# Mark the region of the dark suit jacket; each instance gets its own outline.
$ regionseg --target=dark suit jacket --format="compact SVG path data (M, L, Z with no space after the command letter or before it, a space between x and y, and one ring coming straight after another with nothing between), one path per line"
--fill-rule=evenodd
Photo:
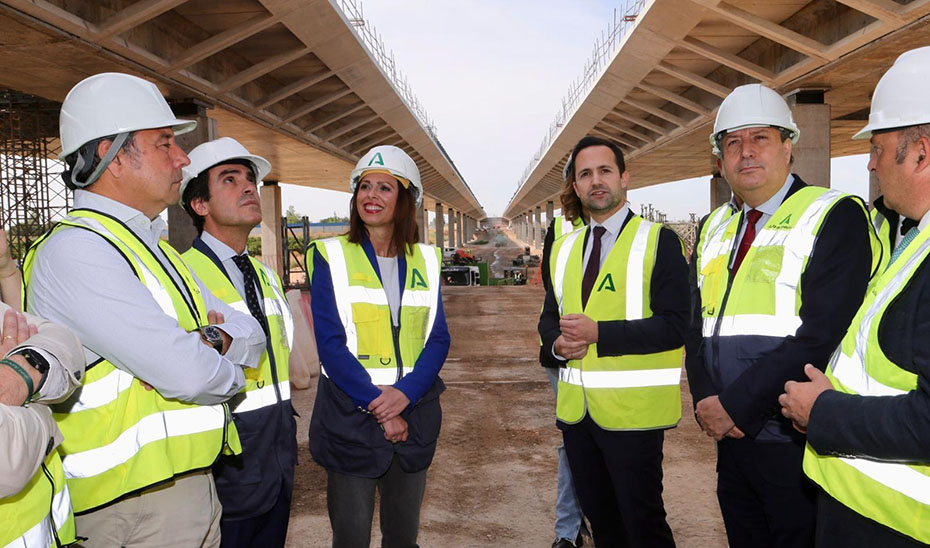
M709 396L718 395L723 406L740 430L753 439L769 419L781 417L777 400L787 380L807 380L802 368L809 362L823 370L831 354L841 340L861 302L871 275L872 261L869 237L870 225L855 197L842 199L830 212L824 222L808 265L801 277L802 303L799 314L803 323L794 336L786 337L781 344L760 358L727 387L714 386L704 362L700 293L693 290L692 319L686 343L686 369L694 404ZM796 174L786 198L807 185ZM691 262L694 271L696 253L700 242L696 242Z
M596 347L599 356L613 356L654 353L677 348L683 345L685 331L688 325L689 303L687 279L687 265L681 250L681 241L675 232L664 227L660 231L650 289L650 305L653 313L652 317L639 320L598 321L598 342ZM561 334L559 326L560 315L557 301L550 285L547 289L544 307L539 321L538 328L542 341L540 360L549 367L564 367L567 362L556 359L551 352L554 342ZM624 222L621 232L634 214L630 212ZM590 231L585 236L585 246Z

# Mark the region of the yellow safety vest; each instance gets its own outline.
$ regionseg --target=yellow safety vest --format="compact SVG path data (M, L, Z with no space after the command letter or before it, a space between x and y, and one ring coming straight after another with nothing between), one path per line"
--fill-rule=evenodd
M89 512L129 494L137 492L189 471L209 468L223 451L241 452L241 446L226 404L204 406L165 398L156 390L147 390L137 378L103 359L87 369L77 397L53 406L54 416L64 436L60 451L75 513ZM119 251L165 313L177 320L181 328L191 331L207 323L207 312L199 288L187 266L176 251L163 241L158 244L171 264L163 266L156 257L126 226L110 217L92 210L79 209L74 211L32 246L24 260L24 281L28 284L35 257L48 237L58 231L76 229L89 230L103 237ZM188 302L165 269L174 268L193 302Z
M276 273L257 260L249 257L259 281L269 330L268 338L271 354L266 350L262 355L258 369L245 369L246 385L238 396L230 400L232 412L242 413L268 406L290 399L289 367L289 356L293 341L293 319L280 281ZM210 257L192 247L181 256L202 282L212 291L215 296L231 307L245 314L250 314L248 306L231 282Z
M808 444L803 463L805 473L835 499L862 515L923 543L930 543L930 464L909 464L876 460L865 457L846 457L819 454ZM872 281L865 298L839 347L834 351L826 372L836 389L842 392L867 396L900 396L916 389L918 376L899 367L884 354L879 341L878 332L883 316L930 253L930 230L922 230L891 266Z
M681 418L680 375L684 347L651 354L603 357L597 356L597 344L591 344L583 360L571 360L560 371L557 404L557 419L567 423L576 423L582 420L587 412L598 425L608 430L638 430L668 428L677 424ZM628 320L633 321L651 317L650 288L661 226L634 215L623 229L601 268L586 306L582 307L581 294L585 235L590 231L589 226L571 233L554 243L550 268L554 293L560 308L560 315L583 313L596 321Z
M75 542L75 529L70 498L58 452L55 450L46 458L44 463L25 487L17 494L0 500L0 546L22 548L49 548Z
M887 267L891 255L893 251L893 229L888 220L877 208L873 208L870 214L873 228L876 233L882 249L881 260L878 268L878 272L883 272Z
M563 215L557 218L553 224L553 241L557 240L562 237L584 226L584 221L580 216L573 221L570 221Z
M374 385L392 385L405 375L412 371L430 333L436 316L440 279L441 252L439 248L423 244L414 244L412 253L406 255L406 276L399 316L398 344L396 348L392 319L386 293L362 246L349 242L346 235L314 242L314 247L329 264L339 315L345 330L348 348L366 370ZM308 276L312 280L313 258L308 252L307 266ZM321 372L328 377L325 364L321 364Z
M837 203L849 195L819 187L808 186L799 190L785 200L756 236L737 273L731 280L730 263L737 246L736 237L744 215L733 213L728 203L711 213L703 229L697 257L697 279L702 301L703 337L744 335L774 337L793 336L801 323L799 312L802 301L802 289L799 282L811 256L821 227L827 215ZM877 263L881 252L873 253L873 263ZM877 250L878 243L872 235L873 252ZM863 215L868 214L862 205Z

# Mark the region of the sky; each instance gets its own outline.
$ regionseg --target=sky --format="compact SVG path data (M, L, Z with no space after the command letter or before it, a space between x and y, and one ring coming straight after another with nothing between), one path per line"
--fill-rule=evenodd
M436 127L438 137L489 217L501 215L521 182L522 175L553 120L571 83L579 77L593 50L596 37L606 30L615 10L623 12L623 0L578 0L569 4L561 0L460 0L454 3L425 0L355 0L362 5L365 19L379 34ZM671 220L687 219L690 213L705 215L709 209L708 177L664 184L629 192L629 199L635 211L649 202ZM292 206L312 220L348 213L349 193L282 185L282 207ZM868 192L867 155L832 160L832 187L863 196Z

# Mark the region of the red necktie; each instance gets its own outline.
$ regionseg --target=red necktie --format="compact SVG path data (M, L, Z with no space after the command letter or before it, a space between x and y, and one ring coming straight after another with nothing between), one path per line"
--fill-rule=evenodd
M585 306L592 290L595 282L599 274L602 237L606 230L603 226L594 226L592 235L593 241L592 249L590 254L584 271L582 283L582 297L583 307Z
M733 268L734 275L738 270L744 258L752 244L756 235L756 225L762 215L761 211L754 209L750 209L747 214L747 225L740 243L734 263Z

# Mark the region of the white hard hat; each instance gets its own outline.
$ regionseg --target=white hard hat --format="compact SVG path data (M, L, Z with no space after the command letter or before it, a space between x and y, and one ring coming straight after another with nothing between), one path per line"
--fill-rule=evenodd
M410 189L414 196L417 206L422 202L423 189L418 168L412 158L398 147L387 145L373 147L359 160L350 176L350 189L353 193L359 181L367 173L384 173L397 178L404 187Z
M718 109L713 132L709 138L715 155L719 156L721 152L717 142L728 132L757 127L774 127L786 129L791 132L791 141L796 144L800 135L800 131L795 123L790 109L784 99L775 91L759 84L750 84L737 87L726 97Z
M76 151L84 144L103 137L141 130L171 127L176 135L188 132L196 128L197 121L177 119L161 93L153 83L131 75L120 73L102 73L84 79L73 87L62 104L60 115L60 134L62 150L58 158L63 159Z
M271 165L269 161L260 156L250 154L248 150L235 139L228 137L223 137L198 145L188 155L190 159L190 164L183 168L183 177L180 189L181 200L180 205L184 205L184 194L190 182L204 171L231 160L244 160L249 162L253 167L256 182L260 183L271 171Z
M930 45L908 51L900 55L879 81L872 97L868 124L854 135L853 139L869 139L874 131L900 128L930 123L930 106L928 106L924 88L930 77Z

